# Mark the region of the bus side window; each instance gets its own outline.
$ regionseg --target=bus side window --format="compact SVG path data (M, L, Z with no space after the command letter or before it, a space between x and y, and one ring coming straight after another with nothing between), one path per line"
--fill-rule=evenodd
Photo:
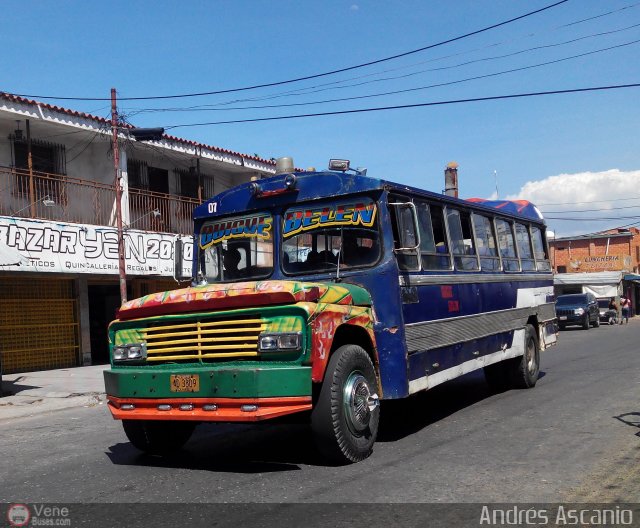
M536 261L536 266L538 271L550 271L551 269L550 263L548 257L543 240L541 230L535 226L531 228L532 239L534 250L534 254Z
M394 252L396 256L399 269L406 271L419 271L418 250L414 248L418 243L418 234L415 230L415 221L413 204L410 201L396 197L390 197L390 207L394 237Z
M476 214L472 214L476 237L476 244L481 263L481 269L489 271L500 271L500 261L496 244L494 230L492 220L488 217Z
M527 226L520 223L515 223L516 233L516 240L522 268L523 271L534 271L536 267Z
M516 252L515 245L511 223L503 219L496 219L496 224L499 246L500 254L502 259L504 271L520 271L519 263Z
M478 260L469 213L447 208L447 221L452 248L452 252L454 256L454 262L457 269L467 271L479 270L479 265Z
M423 202L416 202L420 232L420 247L422 268L429 270L447 270L451 269L451 260L447 244L442 207L435 205L429 205Z

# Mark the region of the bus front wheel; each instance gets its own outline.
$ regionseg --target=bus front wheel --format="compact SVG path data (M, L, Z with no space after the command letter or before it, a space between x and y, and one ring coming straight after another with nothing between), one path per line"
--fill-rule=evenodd
M123 420L123 425L124 431L128 439L136 448L150 455L165 456L170 454L180 449L190 438L195 428L196 423L184 421L128 420Z
M311 425L315 442L322 455L332 462L341 464L361 461L370 455L377 436L380 411L377 390L377 380L375 370L370 358L364 349L356 345L345 345L338 348L331 357L311 417Z

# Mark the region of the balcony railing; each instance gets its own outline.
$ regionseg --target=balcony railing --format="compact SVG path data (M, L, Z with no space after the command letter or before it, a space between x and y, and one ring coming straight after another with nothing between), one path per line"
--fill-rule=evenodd
M0 167L0 215L95 225L116 226L115 199L115 190L113 185L56 174L33 171L31 176L28 170L5 167ZM192 211L200 203L195 199L133 188L129 188L128 194L129 204L129 222L124 222L124 227L138 230L185 234L192 234ZM123 202L123 210L127 208Z

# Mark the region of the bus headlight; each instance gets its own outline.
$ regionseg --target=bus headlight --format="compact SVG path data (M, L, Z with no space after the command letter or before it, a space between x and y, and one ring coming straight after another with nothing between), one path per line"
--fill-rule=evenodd
M146 359L147 355L147 350L146 343L132 343L130 344L119 345L113 348L113 360L119 362L119 361L140 360Z
M276 351L292 351L301 349L301 332L296 333L276 333L268 334L264 333L259 336L259 351L263 352Z

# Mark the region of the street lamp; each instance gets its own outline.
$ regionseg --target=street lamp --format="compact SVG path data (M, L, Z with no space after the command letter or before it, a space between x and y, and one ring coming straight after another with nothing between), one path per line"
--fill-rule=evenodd
M152 215L156 218L160 217L161 215L161 211L157 208L155 209L147 212L128 224L127 229L131 228L131 226L150 215Z
M57 205L56 202L48 195L35 201L15 212L14 212L12 216L14 216L20 213L25 210L30 208L40 202L46 207L52 207L56 205Z

